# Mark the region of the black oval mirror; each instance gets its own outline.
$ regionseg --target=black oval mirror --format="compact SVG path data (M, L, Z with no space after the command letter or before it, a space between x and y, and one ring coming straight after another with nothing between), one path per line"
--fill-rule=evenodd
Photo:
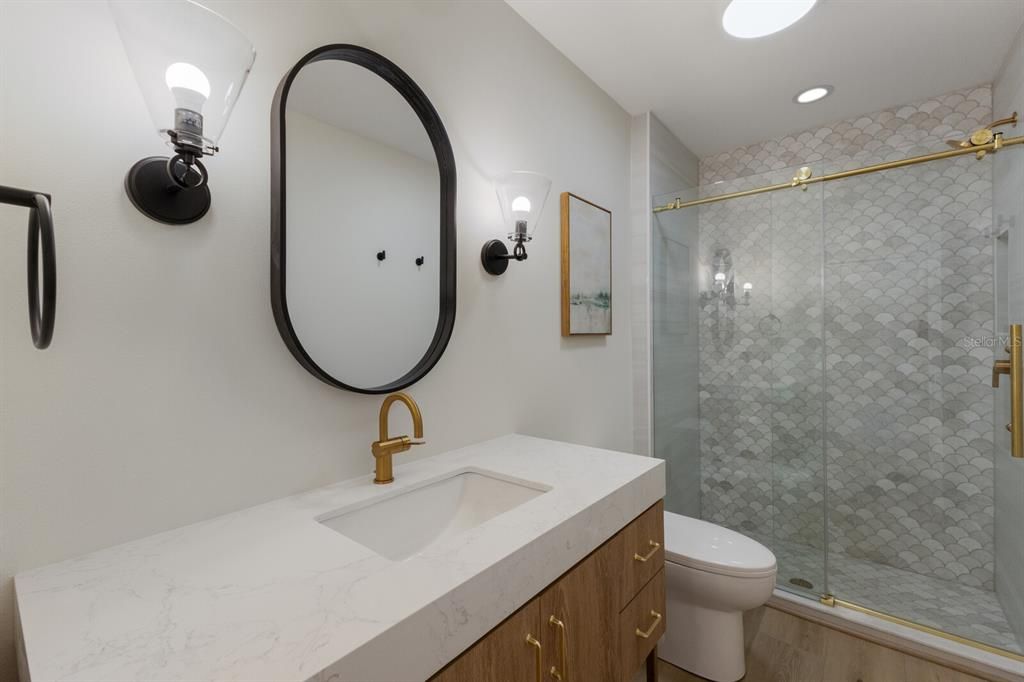
M271 295L275 320L286 345L302 366L327 384L362 393L388 393L407 387L422 378L440 359L454 327L456 275L455 220L455 161L444 126L426 95L399 67L380 55L356 45L328 45L310 52L286 74L275 95L272 117L272 206Z

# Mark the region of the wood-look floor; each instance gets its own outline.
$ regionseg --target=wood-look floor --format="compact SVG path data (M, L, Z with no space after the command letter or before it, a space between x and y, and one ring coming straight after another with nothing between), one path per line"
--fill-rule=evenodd
M747 673L743 682L984 682L983 680L840 632L770 607L763 607L745 614L745 629ZM693 675L661 661L659 667L659 682L703 682L704 678Z

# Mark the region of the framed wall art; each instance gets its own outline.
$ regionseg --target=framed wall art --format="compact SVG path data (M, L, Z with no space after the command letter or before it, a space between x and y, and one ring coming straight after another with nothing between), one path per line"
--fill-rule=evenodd
M610 211L569 192L563 192L561 197L561 336L593 335L608 335L612 334L611 241L612 215Z

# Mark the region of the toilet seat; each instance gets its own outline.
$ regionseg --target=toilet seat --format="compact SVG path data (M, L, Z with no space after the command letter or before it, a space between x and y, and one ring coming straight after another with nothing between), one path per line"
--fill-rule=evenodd
M666 561L672 563L708 572L741 578L760 578L774 575L776 571L776 560L774 554L760 543L739 533L705 521L665 511L665 526L664 531Z

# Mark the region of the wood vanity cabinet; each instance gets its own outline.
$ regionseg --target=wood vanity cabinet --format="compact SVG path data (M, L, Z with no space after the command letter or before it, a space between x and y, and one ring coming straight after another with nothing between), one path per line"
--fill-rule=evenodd
M458 657L429 682L628 682L652 653L665 628L663 503L659 501Z
M462 682L492 680L504 682L533 681L537 674L540 630L540 600L534 599L499 625L430 680L441 682ZM532 645L527 637L533 637L539 644Z

